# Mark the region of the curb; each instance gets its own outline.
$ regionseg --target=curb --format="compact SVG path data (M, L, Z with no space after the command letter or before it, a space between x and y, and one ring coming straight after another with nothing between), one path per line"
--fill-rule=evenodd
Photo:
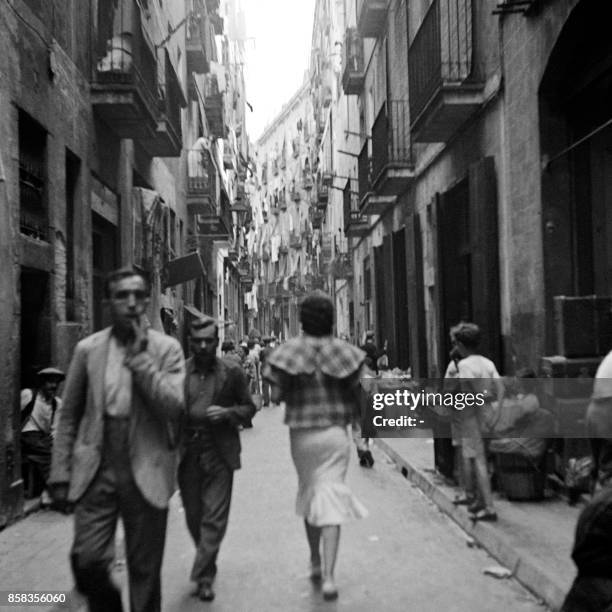
M439 509L456 523L498 561L512 571L512 575L524 586L548 605L554 611L560 610L569 586L550 573L542 563L527 552L517 551L507 537L500 533L493 525L480 523L474 524L464 512L453 504L449 496L427 476L415 468L382 439L374 439L375 444L401 468L403 475L423 492Z

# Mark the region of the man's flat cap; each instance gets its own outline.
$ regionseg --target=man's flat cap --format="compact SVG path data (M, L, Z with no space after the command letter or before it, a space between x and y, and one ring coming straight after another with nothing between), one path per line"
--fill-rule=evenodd
M37 372L38 377L54 378L58 378L61 380L65 379L65 373L57 368L51 367L47 367Z

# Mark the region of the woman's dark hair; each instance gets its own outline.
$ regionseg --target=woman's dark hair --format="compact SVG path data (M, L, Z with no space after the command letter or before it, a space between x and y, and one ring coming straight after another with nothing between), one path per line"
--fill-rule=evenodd
M305 297L300 306L300 320L304 333L314 336L320 337L329 335L332 333L334 322L334 306L332 301L329 296L321 291L317 291Z

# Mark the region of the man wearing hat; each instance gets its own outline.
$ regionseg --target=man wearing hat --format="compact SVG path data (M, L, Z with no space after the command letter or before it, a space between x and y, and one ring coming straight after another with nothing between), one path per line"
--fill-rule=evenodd
M197 584L196 594L203 602L214 599L213 583L217 571L216 560L228 521L234 471L240 468L240 448L239 426L248 426L256 410L248 389L246 377L241 366L233 360L218 358L216 353L219 340L216 320L206 315L191 322L189 341L192 356L186 363L185 397L186 401L186 416L180 452L178 479L188 529L197 548L190 579Z
M31 389L22 389L20 398L22 427L21 434L21 450L22 458L28 461L35 469L39 477L46 487L50 472L51 462L51 457L55 415L62 402L56 395L59 385L66 377L61 370L51 367L40 370L37 374L38 380L37 388ZM48 500L48 495L45 488L42 498L44 504Z

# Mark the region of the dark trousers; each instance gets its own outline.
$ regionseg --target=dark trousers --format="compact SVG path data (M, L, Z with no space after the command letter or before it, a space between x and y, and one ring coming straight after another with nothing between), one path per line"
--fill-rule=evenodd
M27 459L28 462L34 466L42 481L46 484L49 478L50 472L52 449L52 437L39 431L29 431L21 433L21 453L23 458Z
M265 380L262 381L262 385L263 405L267 407L270 403L270 399L271 391L270 383Z
M167 510L154 507L145 500L134 481L130 465L128 446L129 421L125 419L107 419L105 423L105 437L102 464L95 478L75 507L75 533L71 556L72 567L78 589L87 597L90 612L119 612L123 610L119 591L111 581L110 572L114 556L114 541L117 522L120 515L124 526L130 597L130 611L135 612L159 612L161 608L161 581L160 577L166 530Z
M190 579L199 584L206 583L211 584L217 572L216 560L228 523L233 481L233 472L210 444L201 444L196 441L189 444L179 466L178 480L188 528L197 549Z

